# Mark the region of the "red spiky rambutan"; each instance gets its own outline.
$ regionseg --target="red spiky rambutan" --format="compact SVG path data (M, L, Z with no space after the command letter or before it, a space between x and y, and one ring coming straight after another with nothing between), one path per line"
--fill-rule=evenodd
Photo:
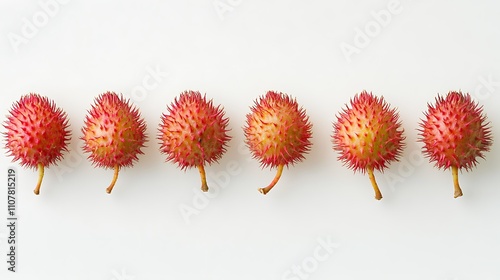
M299 107L297 102L288 95L280 92L268 91L265 96L260 97L251 108L251 113L247 115L246 126L243 128L246 139L246 143L252 153L254 158L258 159L263 167L277 167L277 173L274 179L267 187L258 189L262 194L266 194L275 186L282 174L284 166L298 162L304 159L306 153L311 149L312 126L304 109Z
M212 100L207 101L206 96L197 91L185 91L180 94L169 107L167 106L168 114L162 114L159 129L160 151L167 155L167 161L171 161L177 163L182 170L197 166L202 180L201 190L207 193L208 189L204 165L213 163L218 161L226 151L227 144L231 137L227 134L228 118L224 118L224 110L220 105L215 107Z
M333 148L341 155L337 158L354 171L368 172L369 177L375 192L375 198L379 201L382 197L373 173L374 170L383 171L389 162L397 160L401 153L404 147L404 140L403 131L396 109L391 109L385 101L383 97L377 97L370 93L364 91L357 95L350 101L351 107L346 106L337 118L337 122L333 124L334 129L333 138Z
M91 109L86 117L84 126L82 129L83 136L81 138L84 142L83 151L90 153L89 158L97 167L114 168L114 176L112 182L106 190L108 194L112 191L118 177L119 170L123 167L131 167L138 158L138 154L144 154L141 150L147 140L145 135L146 125L137 108L133 108L124 97L108 91L97 97Z
M463 194L458 181L458 170L464 168L468 171L476 165L478 158L484 158L484 152L489 151L492 142L491 129L486 121L486 117L483 113L483 109L475 102L471 98L469 94L463 94L462 92L450 91L445 98L437 95L435 105L428 104L428 111L424 113L425 117L420 124L419 134L420 138L419 141L424 143L423 150L424 155L429 158L430 162L435 162L435 167L447 169L451 167L454 185L454 198L462 196Z
M67 114L60 108L56 107L55 103L47 98L34 93L27 94L29 95L22 96L20 100L15 103L10 111L4 126L8 130L4 134L6 138L6 148L9 152L9 155L14 157L12 161L20 161L22 166L32 168L38 168L39 174L39 178L34 193L39 194L42 181L44 174L44 168L54 163L62 158L62 153L67 150L68 142L70 139L70 133L68 129L68 125Z

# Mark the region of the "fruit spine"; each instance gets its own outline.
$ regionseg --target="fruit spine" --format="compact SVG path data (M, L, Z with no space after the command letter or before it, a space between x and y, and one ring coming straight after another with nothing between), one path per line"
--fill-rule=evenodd
M376 182L373 172L375 170L383 171L391 161L397 161L404 147L404 138L398 114L395 109L391 109L385 101L383 97L377 97L370 93L364 91L350 100L351 108L347 104L345 109L341 112L333 126L334 132L332 137L334 150L339 153L338 159L355 171L367 172L375 193L375 197L378 201L383 198Z
M97 97L91 109L86 117L84 126L82 129L83 136L81 138L84 142L83 151L90 153L89 158L97 167L114 168L114 177L106 192L111 193L118 177L119 170L123 167L131 167L138 158L138 154L144 154L141 150L144 146L146 139L145 133L146 125L137 108L133 108L125 98L109 91Z
M447 169L451 167L454 185L454 197L457 198L463 195L458 179L458 170L464 168L468 171L472 169L476 164L478 158L484 158L484 152L489 151L492 142L491 129L486 121L486 117L483 113L483 109L475 102L471 98L469 94L463 94L462 92L450 91L445 98L437 95L435 105L428 104L428 111L424 113L425 117L420 124L419 134L420 138L419 141L424 142L423 151L424 155L429 158L430 162L435 162L435 167Z
M200 92L196 91L185 91L180 94L169 107L167 106L168 113L161 116L161 120L158 137L161 146L160 151L167 155L167 161L171 161L177 163L180 168L184 170L196 166L199 171L201 179L201 190L206 193L208 190L204 165L213 163L218 161L226 151L227 145L231 138L228 134L228 118L224 118L224 110L220 105L215 107L212 100L207 101L206 96L202 96Z
M251 108L251 113L247 115L246 126L243 128L246 139L246 143L255 158L259 160L262 167L277 167L277 172L275 178L267 187L257 189L263 194L267 194L276 184L280 178L284 167L303 160L305 155L310 149L312 144L310 140L312 135L312 126L304 109L299 107L297 102L288 95L280 92L268 91L265 96L260 97Z
M62 153L67 150L68 142L70 139L70 133L68 129L68 122L66 113L60 108L56 107L55 103L47 98L34 93L27 94L29 95L22 96L20 100L15 103L10 111L4 126L8 130L5 134L6 140L6 148L9 152L9 155L14 157L13 161L20 161L23 167L38 168L39 174L38 182L34 190L35 195L39 194L44 174L44 168L56 162L62 158Z

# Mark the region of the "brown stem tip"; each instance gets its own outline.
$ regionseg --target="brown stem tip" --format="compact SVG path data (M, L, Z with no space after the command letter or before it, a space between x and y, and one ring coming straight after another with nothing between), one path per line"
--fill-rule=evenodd
M37 195L39 195L42 182L44 175L44 165L42 163L38 163L37 167L39 172L38 182L34 190L34 193Z
M118 165L115 165L114 170L114 175L111 183L107 189L106 190L107 193L110 194L111 194L111 193L116 182L118 177L119 169L120 169Z
M202 186L201 184L201 190L204 192L208 192L209 189L208 186L206 179L206 175L205 170L203 165L199 165L197 166L200 174Z
M278 166L277 172L273 180L267 187L258 189L259 192L265 195L274 187L279 180L282 174L284 166L283 164L279 165Z
M368 171L368 175L375 193L375 199L380 200L382 199L382 195L378 186L376 182L375 177L373 173L373 168L369 167L367 171Z
M454 185L454 198L461 197L463 194L459 184L458 177L458 167L454 166L452 166L452 173Z

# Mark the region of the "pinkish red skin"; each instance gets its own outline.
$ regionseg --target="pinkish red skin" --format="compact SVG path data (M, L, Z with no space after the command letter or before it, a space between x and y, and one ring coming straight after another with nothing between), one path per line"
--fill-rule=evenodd
M9 152L8 156L14 156L13 161L19 161L23 167L36 168L40 163L45 167L53 164L62 158L63 152L67 151L68 143L70 139L70 133L68 129L68 122L66 113L60 108L56 107L55 103L47 98L33 93L24 96L14 104L8 115L4 126L8 131L4 133L6 140L6 148Z
M198 167L216 162L221 159L222 155L226 152L227 144L231 138L228 134L228 118L224 117L224 109L220 106L214 106L212 100L207 101L206 96L202 96L200 92L196 91L185 91L169 106L167 107L168 113L161 116L161 120L158 137L161 146L160 151L167 155L167 160L176 163L183 170L192 167Z
M84 126L82 129L83 136L81 138L85 143L83 148L85 152L90 153L89 158L96 166L105 168L130 167L138 160L138 155L143 153L141 149L147 140L145 135L146 127L145 121L141 117L137 108L133 108L124 97L109 91L100 95L95 101L91 109L86 117Z
M462 92L450 91L444 98L438 95L434 105L428 104L428 111L424 113L425 117L420 124L419 134L420 138L419 141L424 143L423 152L425 156L429 158L430 162L434 162L436 167L446 169L451 167L464 168L468 170L472 169L477 163L478 158L484 158L484 152L489 151L492 142L491 129L486 121L486 117L483 113L482 107L472 100L469 94L463 94Z
M246 138L245 142L250 149L254 157L260 161L262 167L268 167L287 166L303 160L311 148L312 126L304 109L299 107L298 103L288 95L280 92L268 91L265 96L260 97L251 108L251 113L247 115L246 125L243 129Z
M351 107L346 106L337 118L337 122L334 125L334 133L332 137L334 148L339 154L338 159L351 169L364 173L370 168L381 171L386 168L389 162L398 160L405 145L403 142L405 138L403 132L396 109L391 109L385 101L383 97L377 97L370 93L364 91L355 96L350 102Z

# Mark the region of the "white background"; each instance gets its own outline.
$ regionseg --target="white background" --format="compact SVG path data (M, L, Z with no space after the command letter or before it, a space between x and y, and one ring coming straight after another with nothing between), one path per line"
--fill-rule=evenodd
M0 1L0 112L3 123L12 103L31 91L48 96L67 112L72 133L70 151L57 167L47 168L40 196L33 195L38 173L20 167L2 152L0 173L5 186L7 167L15 167L18 175L18 274L7 273L7 263L0 264L1 279L145 280L150 279L396 279L455 280L500 278L500 172L500 155L496 142L474 170L459 174L464 196L454 200L451 172L436 169L420 155L421 144L416 142L418 123L429 102L453 89L471 93L479 101L491 122L494 140L498 140L500 121L500 22L498 1L387 1L245 1L84 1L70 0L52 7L47 13L42 1ZM407 144L401 162L391 164L384 174L375 173L384 198L376 202L367 176L350 170L337 161L331 144L332 122L351 97L365 89L383 97L399 110ZM156 136L161 114L182 90L198 90L225 107L233 139L221 162L207 167L211 191L208 198L199 191L200 181L197 169L182 171L160 154ZM242 144L245 115L256 98L271 89L291 94L306 110L313 125L313 148L304 161L286 170L278 184L266 197L256 190L269 184L276 170L262 169ZM148 146L134 167L122 170L112 195L105 193L114 171L96 168L81 153L81 129L86 112L97 95L108 90L124 93L140 110L147 123ZM390 5L398 8L380 25L374 18ZM0 226L0 254L6 256L7 228ZM0 213L6 213L7 194L4 186L0 195ZM143 81L155 71L160 73L142 93ZM350 56L343 53L341 45L357 48ZM335 248L328 251L321 247L322 242L335 242ZM182 216L180 209L190 208L195 214ZM369 42L360 37L368 28Z

